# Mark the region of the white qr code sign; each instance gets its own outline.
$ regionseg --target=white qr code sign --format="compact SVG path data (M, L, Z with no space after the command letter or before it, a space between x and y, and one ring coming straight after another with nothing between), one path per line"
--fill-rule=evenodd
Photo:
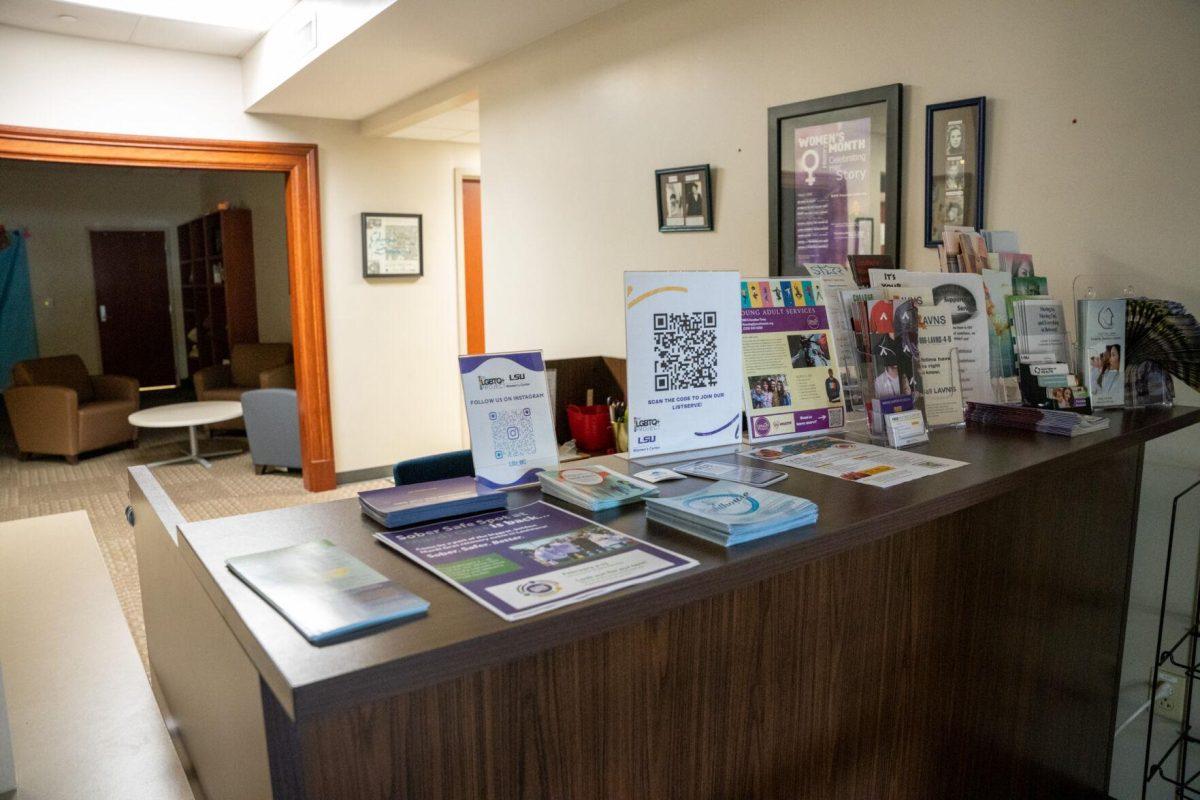
M675 453L716 447L741 440L741 404L740 277L733 271L682 271L674 272L625 272L626 328L630 456Z
M545 367L540 350L507 353L460 356L459 363L474 466L477 480L494 489L536 484L539 470L558 465L558 451L552 410L549 401Z

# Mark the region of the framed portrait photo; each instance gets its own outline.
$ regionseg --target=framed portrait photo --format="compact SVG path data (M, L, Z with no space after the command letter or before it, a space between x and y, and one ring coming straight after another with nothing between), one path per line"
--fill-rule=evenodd
M406 277L418 277L423 275L422 215L417 214L362 212L363 278Z
M794 275L803 263L845 263L848 255L889 255L894 259L899 251L902 85L885 86L769 108L769 158L770 271L771 275Z
M969 99L930 105L926 109L925 212L925 247L934 247L942 243L942 233L945 226L968 226L980 230L984 224L984 156L986 100L983 96Z
M711 170L708 164L657 170L655 174L659 231L666 232L710 231L714 229Z

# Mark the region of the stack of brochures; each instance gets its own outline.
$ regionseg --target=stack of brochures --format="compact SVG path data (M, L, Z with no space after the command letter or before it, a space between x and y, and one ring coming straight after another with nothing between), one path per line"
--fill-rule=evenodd
M1062 411L1022 406L1013 406L974 402L966 404L965 418L977 424L1016 428L1061 436L1073 437L1103 430L1109 428L1109 420L1105 417L1081 414L1070 411Z
M818 506L807 499L727 481L719 481L696 492L671 498L647 499L647 517L690 534L727 546L735 545L815 523L818 517Z
M484 486L468 476L360 492L358 496L363 513L388 528L396 528L449 517L480 513L506 507L507 498L504 493Z
M593 511L600 511L638 502L646 498L659 495L658 489L651 485L601 466L582 466L545 470L538 475L542 491L546 494Z
M318 644L378 625L425 614L429 607L428 601L408 591L326 540L227 559L228 568L281 614L310 642Z

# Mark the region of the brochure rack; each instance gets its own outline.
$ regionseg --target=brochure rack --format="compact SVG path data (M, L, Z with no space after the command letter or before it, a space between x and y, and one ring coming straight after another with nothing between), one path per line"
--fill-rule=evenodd
M1179 298L1179 286L1167 286L1153 278L1139 275L1135 277L1125 273L1080 273L1072 283L1072 313L1077 314L1078 300L1150 297L1155 298L1178 298L1192 307L1199 298ZM1173 405L1174 394L1172 381L1169 375L1152 363L1127 366L1125 372L1125 408ZM1075 335L1069 344L1073 359L1078 351L1078 319L1076 319ZM1081 372L1085 365L1074 365Z
M1175 787L1175 797L1200 800L1200 769L1194 759L1189 775L1189 756L1196 758L1194 746L1200 745L1200 738L1192 732L1190 721L1193 704L1200 701L1197 695L1197 682L1200 678L1200 555L1198 553L1192 613L1187 631L1167 649L1163 649L1163 641L1173 549L1176 541L1176 526L1181 501L1200 487L1199 479L1173 498L1157 634L1152 687L1158 687L1161 668L1169 663L1183 672L1185 679L1182 689L1184 698L1183 713L1178 733L1157 759L1152 760L1152 740L1154 728L1155 705L1151 702L1148 714L1142 794L1144 800L1152 783L1159 779ZM1168 761L1175 755L1174 775L1169 775Z

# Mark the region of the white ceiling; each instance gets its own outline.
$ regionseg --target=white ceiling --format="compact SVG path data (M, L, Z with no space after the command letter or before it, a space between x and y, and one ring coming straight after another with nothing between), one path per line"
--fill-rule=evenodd
M389 135L394 138L402 138L479 144L479 101L474 100L460 107L447 111L416 124L406 127Z
M358 120L523 46L621 4L624 0L398 0L247 109L256 112Z
M246 109L251 112L352 120L362 119L519 48L621 4L622 0L396 0L392 4L308 63ZM263 17L263 9L280 10L276 20L298 3L293 0L0 0L0 24L74 36L241 58L261 37L264 31L195 21L227 18L223 14ZM399 133L402 137L478 142L478 106L458 108ZM165 18L170 13L190 20ZM140 13L150 10L159 16Z
M232 27L146 15L59 0L0 0L0 24L46 32L162 48L228 56L241 56L262 36L263 30ZM295 4L295 0L244 0L245 3L261 3L282 14ZM75 21L63 20L63 16L73 17ZM153 7L143 1L140 7ZM206 0L196 0L203 5Z

